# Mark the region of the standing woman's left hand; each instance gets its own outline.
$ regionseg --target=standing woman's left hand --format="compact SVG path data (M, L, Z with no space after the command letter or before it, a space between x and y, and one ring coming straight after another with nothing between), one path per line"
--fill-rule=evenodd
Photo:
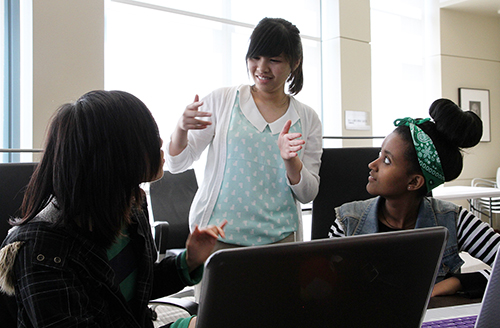
M188 237L186 244L186 259L189 271L192 271L204 263L211 254L214 247L219 236L225 239L225 234L223 230L224 226L227 224L227 219L219 226L211 225L200 230L197 225L192 233Z
M293 158L298 156L297 152L301 150L304 143L305 145L305 141L301 139L297 139L303 135L300 133L289 133L292 122L290 119L285 124L278 138L278 145L280 152L281 157L285 160L289 160Z
M278 146L280 150L280 154L285 163L285 167L287 172L287 176L291 184L294 185L300 182L300 172L302 169L302 162L299 158L297 152L301 150L303 145L305 144L305 140L299 139L302 135L301 133L289 133L290 128L292 123L290 119L285 124L278 138Z

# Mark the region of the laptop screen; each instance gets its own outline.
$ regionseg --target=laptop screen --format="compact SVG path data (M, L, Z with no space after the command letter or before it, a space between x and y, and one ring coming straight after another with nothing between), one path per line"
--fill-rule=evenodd
M306 326L327 327L418 327L423 317L441 258L448 230L440 227L399 232L392 232L341 238L225 250L214 253L207 262L202 287L197 327L302 327Z
M486 288L482 303L481 310L478 316L476 328L481 328L494 327L499 325L500 319L500 256L500 252L497 251L497 254L492 268L492 272Z

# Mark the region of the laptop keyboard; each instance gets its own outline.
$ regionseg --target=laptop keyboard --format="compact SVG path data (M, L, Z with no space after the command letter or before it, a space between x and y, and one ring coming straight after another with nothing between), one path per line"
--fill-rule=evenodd
M470 316L454 318L441 320L426 322L423 323L421 327L424 328L445 327L449 327L454 328L452 327L467 328L473 328L475 324L477 317L477 315L472 315L474 316Z

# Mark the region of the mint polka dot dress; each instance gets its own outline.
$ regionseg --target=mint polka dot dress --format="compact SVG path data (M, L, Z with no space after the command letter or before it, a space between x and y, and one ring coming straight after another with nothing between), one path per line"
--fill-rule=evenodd
M225 228L226 238L220 240L226 243L247 246L269 244L282 240L298 229L298 210L291 190L287 183L286 170L277 144L279 133L272 133L268 125L261 132L250 122L240 108L239 93L232 110L227 139L227 158L222 185L209 224L220 224L225 218L228 222ZM301 121L299 120L290 128L290 132L302 132Z

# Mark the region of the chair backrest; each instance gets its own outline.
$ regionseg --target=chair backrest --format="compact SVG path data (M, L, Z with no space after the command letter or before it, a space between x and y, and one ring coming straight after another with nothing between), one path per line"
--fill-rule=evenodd
M312 205L312 222L311 239L327 238L329 229L335 219L334 208L351 201L368 199L372 197L366 190L367 179L369 172L368 164L377 158L380 151L379 147L371 147L367 148L327 148L323 149L322 161L320 169L320 181L319 192Z
M26 187L33 173L37 163L0 163L0 244L6 236L8 231L11 227L8 221L11 217L15 217L21 215L20 211ZM17 327L17 322L16 318L17 308L14 297L3 294L0 297L0 317L2 322L1 326L6 328L11 327Z
M498 169L497 167L496 180L496 188L500 188L500 166Z
M33 173L35 168L38 163L0 163L0 239L2 242L11 226L7 221L12 217L19 216L25 190Z
M160 254L163 249L185 248L185 244L189 231L189 224L188 220L190 207L198 186L194 170L190 169L181 173L175 174L165 171L163 178L155 182L150 184L150 194L151 204L154 221L166 221L169 223L168 228L168 236L161 237L167 241L161 240Z

